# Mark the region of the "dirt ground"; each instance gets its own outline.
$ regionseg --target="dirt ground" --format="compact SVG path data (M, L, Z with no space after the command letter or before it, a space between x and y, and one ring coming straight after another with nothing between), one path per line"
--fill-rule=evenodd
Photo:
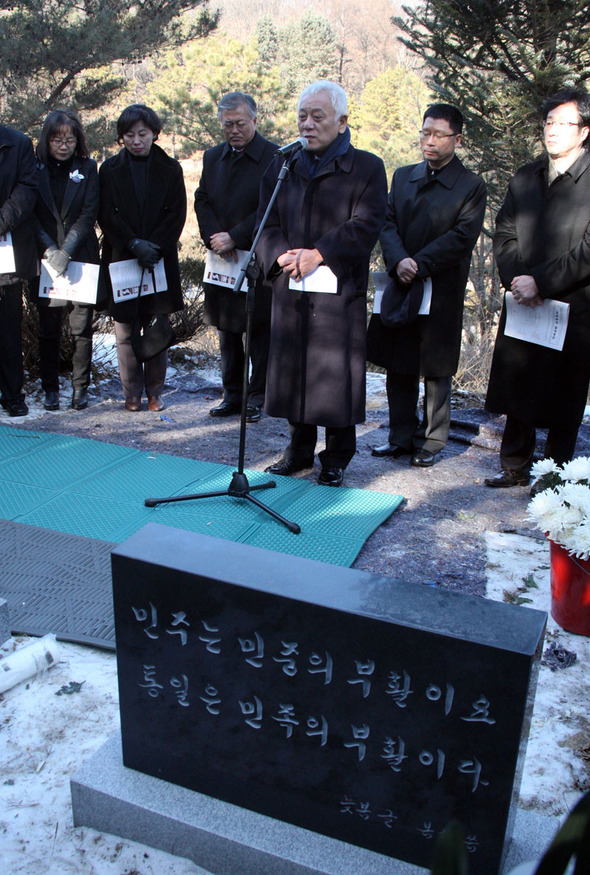
M483 479L498 470L498 450L503 422L502 417L491 417L478 407L454 407L450 441L431 469L410 468L407 456L396 460L374 458L370 448L387 441L387 408L383 380L377 375L368 375L368 406L366 422L357 428L357 452L345 474L345 486L399 494L405 498L400 507L367 541L354 565L359 569L472 594L484 595L486 554L485 531L517 533L542 538L525 519L529 493L528 488L492 489L485 487ZM239 416L213 420L208 411L221 400L221 383L216 371L193 366L170 369L164 394L165 410L159 414L147 412L131 413L124 410L120 385L115 378L101 382L100 387L92 390L88 410L77 412L68 407L70 391L62 393L62 409L58 412L15 420L2 417L2 422L32 430L64 433L162 453L237 466L239 445ZM288 440L286 422L263 415L260 422L246 426L245 467L260 470L280 456ZM582 425L576 453L583 455L590 453L590 426ZM315 481L320 470L317 462L313 471L297 475Z

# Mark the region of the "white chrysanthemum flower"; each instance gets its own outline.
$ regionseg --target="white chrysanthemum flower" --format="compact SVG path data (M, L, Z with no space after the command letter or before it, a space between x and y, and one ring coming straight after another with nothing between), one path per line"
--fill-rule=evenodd
M558 495L564 503L570 506L570 508L578 511L583 515L590 516L590 489L585 485L574 483L567 483L556 490Z
M562 479L566 481L571 481L590 480L590 459L587 457L580 457L572 460L572 461L565 463L562 467Z
M586 520L576 528L568 539L567 548L571 555L583 560L590 559L590 520Z
M536 482L538 480L543 476L547 474L558 472L558 466L552 458L545 458L534 463L531 469L531 475Z
M529 519L538 522L542 529L541 521L546 517L556 514L561 514L563 505L560 495L554 489L548 489L537 494L530 502L528 506Z
M589 559L590 552L590 457L580 457L559 467L552 459L544 459L534 465L531 472L538 482L545 477L553 486L546 488L532 499L528 506L528 518L550 539L566 548L572 555L580 559Z

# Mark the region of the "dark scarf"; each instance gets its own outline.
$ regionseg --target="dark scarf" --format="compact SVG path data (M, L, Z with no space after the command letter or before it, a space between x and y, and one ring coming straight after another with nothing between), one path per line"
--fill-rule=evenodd
M57 210L61 213L62 206L71 168L73 163L74 155L65 161L59 161L49 156L48 157L46 166L49 177L50 190Z
M322 169L337 157L344 155L348 150L351 138L350 129L347 127L343 133L337 135L336 139L332 142L321 156L306 150L301 152L301 159L311 179Z
M152 150L147 157L139 157L132 155L130 151L126 149L125 152L132 178L134 190L140 211L144 210L151 166Z

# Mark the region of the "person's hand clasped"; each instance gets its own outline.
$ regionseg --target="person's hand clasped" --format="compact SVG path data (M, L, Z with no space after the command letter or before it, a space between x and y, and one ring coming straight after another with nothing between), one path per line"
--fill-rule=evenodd
M543 299L539 294L537 285L533 277L529 275L521 275L513 278L511 285L511 291L518 304L533 308L543 305Z
M137 260L140 266L144 269L152 269L160 259L160 248L158 245L146 240L136 238L128 244L131 251Z
M284 273L289 274L290 278L298 282L318 267L322 263L323 258L320 252L316 249L301 249L289 250L278 257L277 262L282 269Z
M415 260L409 256L399 261L396 267L396 273L401 283L406 284L410 284L414 279L418 271L418 266Z
M66 271L70 262L70 256L56 246L46 250L44 257L58 277L63 275Z
M214 253L223 258L237 262L238 260L238 256L235 250L235 244L230 235L226 232L218 232L210 236L210 247Z

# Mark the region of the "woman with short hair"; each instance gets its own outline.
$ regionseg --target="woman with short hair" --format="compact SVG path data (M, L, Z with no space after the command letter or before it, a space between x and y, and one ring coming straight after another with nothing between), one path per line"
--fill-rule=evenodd
M35 210L35 231L39 253L59 277L65 273L71 260L99 264L99 249L95 229L99 200L97 163L89 157L85 136L79 116L71 109L58 109L49 113L44 123L36 151L40 173L38 197ZM45 395L44 406L46 410L57 410L59 406L59 372L61 331L64 317L68 312L73 348L72 377L73 392L71 406L78 411L88 406L87 394L91 370L93 305L39 296L39 278L29 285L39 313L39 357L41 381Z
M163 409L162 395L167 367L167 350L142 364L135 354L131 341L139 326L145 327L155 314L168 314L182 309L183 305L177 247L186 217L186 195L181 165L155 144L163 126L155 111L142 104L133 104L123 111L117 122L118 141L123 147L119 153L102 164L99 175L100 185L99 223L104 233L102 260L110 289L109 314L114 318L120 376L127 410L139 412L144 389L147 396L149 410L156 411ZM150 271L162 258L166 276L166 290L125 301L115 301L107 267L114 262L136 258L142 270Z

